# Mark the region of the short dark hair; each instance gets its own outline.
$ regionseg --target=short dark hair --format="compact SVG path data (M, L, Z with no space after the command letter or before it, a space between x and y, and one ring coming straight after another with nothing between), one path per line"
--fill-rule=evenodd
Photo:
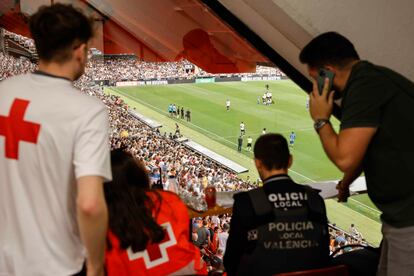
M290 155L288 146L287 141L282 135L273 133L269 133L261 136L257 139L254 148L254 157L262 162L264 166L268 169L284 169L288 168Z
M29 26L32 36L34 40L39 58L48 61L63 62L71 58L71 47L78 46L76 43L82 44L87 42L93 35L92 21L85 16L82 12L71 5L59 4L55 4L50 6L41 6L38 11L30 17Z
M301 62L308 65L313 68L318 68L322 67L327 64L335 65L341 67L345 66L347 64L351 61L355 60L359 60L359 56L352 43L345 37L335 32L328 32L320 35L311 40L302 50L300 54L299 58Z

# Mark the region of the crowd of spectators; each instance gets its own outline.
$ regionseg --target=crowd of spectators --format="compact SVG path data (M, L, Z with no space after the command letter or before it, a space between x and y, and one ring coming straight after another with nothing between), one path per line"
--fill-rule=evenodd
M148 170L153 183L160 181L166 189L178 193L188 205L197 207L204 195L204 189L209 185L214 185L217 191L244 191L257 187L257 181L243 180L234 173L212 160L186 147L166 133L161 133L159 129L153 129L135 118L128 111L129 107L117 96L104 94L100 87L94 85L93 80L105 77L115 80L121 78L147 78L190 77L194 72L190 73L185 71L184 66L187 62L154 63L138 62L128 59L123 59L119 61L106 61L100 64L90 62L85 75L74 84L86 94L99 98L107 106L110 117L110 144L112 149L123 147L144 163ZM193 233L192 237L195 244L203 248L204 257L209 260L212 267L220 267L222 258L224 254L223 241L228 231L231 215L223 215L193 219ZM15 58L0 52L0 80L16 75L34 71L37 66L25 58ZM349 234L334 226L330 228L331 240L331 253L342 246L365 243L360 233L352 226ZM266 74L274 74L273 69L261 69ZM352 250L352 246L342 249L340 253ZM210 234L203 235L203 231ZM135 71L130 69L135 67Z
M151 62L139 61L131 56L130 58L126 57L122 58L100 58L97 56L92 59L94 61L89 63L86 69L86 74L90 76L92 80L126 81L141 80L183 79L189 79L197 77L201 77L226 76L231 77L238 76L242 77L245 76L260 75L283 76L284 74L277 68L257 65L256 69L256 73L221 74L220 75L208 73L190 63L186 60L183 60L175 62L165 62L161 63L157 62Z
M131 80L165 79L172 76L175 78L191 78L194 74L192 70L186 70L185 65L189 63L185 61L160 63L139 61L134 58L125 58L119 59L115 58L109 59L104 59L94 58L93 61L88 64L85 73L95 80L108 80L112 81Z
M0 52L0 81L7 78L15 75L22 74L34 71L36 67L36 65L26 58L24 57L19 58L15 58L9 55L3 54L5 53Z
M366 246L368 244L361 234L357 229L353 223L347 232L339 228L334 224L329 228L330 240L330 250L331 254L340 254L351 251L359 247L356 245L362 245Z
M28 49L30 51L34 53L36 50L34 40L18 34L4 30L4 36L9 38L21 45Z

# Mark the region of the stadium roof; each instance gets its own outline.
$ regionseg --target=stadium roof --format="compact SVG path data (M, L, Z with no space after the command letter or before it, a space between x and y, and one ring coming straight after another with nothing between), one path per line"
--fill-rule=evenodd
M40 5L59 2L73 3L95 17L98 28L98 35L94 42L96 48L106 53L134 53L140 58L150 61L170 61L184 57L210 72L248 72L254 70L254 63L272 61L305 90L309 90L310 86L305 68L298 60L299 51L311 38L323 32L333 30L342 33L353 41L362 58L393 68L414 80L414 54L412 50L414 43L414 18L410 15L414 7L414 2L409 0L391 1L382 0L348 1L314 0L133 0L2 0L0 4L0 24L13 31L27 35L24 18L18 13L32 14Z

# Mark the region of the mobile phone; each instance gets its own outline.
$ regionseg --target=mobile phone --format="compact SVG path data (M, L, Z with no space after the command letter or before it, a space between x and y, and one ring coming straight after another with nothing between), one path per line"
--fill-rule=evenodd
M328 92L331 92L333 80L335 73L329 70L323 68L319 70L319 73L317 78L318 90L320 95L322 94L323 88L325 84L325 79L328 78L329 80L328 88Z

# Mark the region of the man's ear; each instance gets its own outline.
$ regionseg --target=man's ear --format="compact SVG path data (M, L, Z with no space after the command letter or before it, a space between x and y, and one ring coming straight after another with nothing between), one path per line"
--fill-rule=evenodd
M293 161L293 157L290 153L289 155L288 166L288 170L292 165Z
M87 52L87 47L86 43L83 43L74 49L74 56L76 60L84 61L85 58L86 60Z
M257 169L257 170L261 169L263 165L261 161L261 160L255 158L254 161L255 161L255 165Z
M310 77L314 79L316 79L318 75L319 70L317 68L308 66L307 69L308 67L308 72Z

